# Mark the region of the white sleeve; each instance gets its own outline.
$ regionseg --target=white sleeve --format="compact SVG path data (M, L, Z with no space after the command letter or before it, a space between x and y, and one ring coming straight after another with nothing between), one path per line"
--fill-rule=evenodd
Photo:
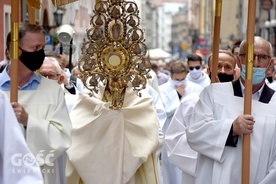
M229 118L218 118L218 113L216 110L218 109L219 112L226 108L214 102L214 90L212 90L212 86L207 86L202 92L198 101L195 106L195 110L190 120L190 126L186 130L187 140L191 148L204 155L219 162L221 162L227 138L234 120L233 118L227 119ZM223 98L227 98L223 95L219 95ZM234 114L234 110L233 111L232 115ZM236 114L237 109L235 113Z
M27 145L20 127L13 110L6 96L0 90L0 139L0 183L34 183L38 184L43 183L43 181L41 173L40 168L34 156L30 151Z
M77 91L81 91L80 92L84 90L85 87L82 81L78 78L76 80L76 88L79 90Z
M164 104L165 109L167 116L167 118L171 118L173 115L178 106L179 106L180 102L178 95L175 89L167 89L168 86L166 82L165 84L161 85L163 86L159 88L160 94L160 96Z
M185 129L189 126L190 120L190 116L191 118L194 108L195 104L198 100L198 94L195 93L183 98L181 103L177 109L171 121L167 131L165 135L165 144L169 160L173 163L184 172L189 174L195 176L195 172L197 160L198 153L192 149L190 147L187 141Z

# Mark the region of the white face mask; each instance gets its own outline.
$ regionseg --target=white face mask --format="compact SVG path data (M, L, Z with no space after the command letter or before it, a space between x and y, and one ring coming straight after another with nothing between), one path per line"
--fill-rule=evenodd
M186 77L185 79L180 81L176 80L170 79L170 81L173 85L178 87L186 83Z
M198 70L194 69L189 71L191 78L196 79L198 79L201 75L202 72L199 68Z

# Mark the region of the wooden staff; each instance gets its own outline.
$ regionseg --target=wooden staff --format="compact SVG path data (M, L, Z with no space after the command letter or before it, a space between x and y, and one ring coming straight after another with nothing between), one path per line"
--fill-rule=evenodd
M254 32L255 28L256 6L256 0L249 0L248 3L248 7L247 28L247 44L246 65L246 77L245 81L244 102L244 114L251 114L252 92L252 80L254 52ZM242 184L249 184L250 180L250 134L244 134L243 136L242 159Z
M36 8L32 7L28 4L27 6L28 12L28 20L29 18L28 22L31 24L36 24L35 9Z
M212 57L212 61L211 83L215 83L216 82L216 78L218 69L218 58L219 52L220 34L221 19L222 5L222 0L216 0L215 13L214 25L213 42Z
M18 45L19 25L19 5L18 0L15 0L11 1L11 61L10 76L11 80L10 89L10 101L13 102L17 102L18 100Z

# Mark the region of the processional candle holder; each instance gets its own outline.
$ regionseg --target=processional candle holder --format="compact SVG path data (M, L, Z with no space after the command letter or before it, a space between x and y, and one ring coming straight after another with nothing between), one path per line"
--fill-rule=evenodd
M122 0L109 0L97 2L94 8L94 14L91 18L90 24L91 28L87 30L87 40L84 40L81 51L82 52L82 56L78 63L79 69L84 76L83 80L84 84L89 91L91 96L98 94L100 86L103 85L105 88L103 95L102 100L111 104L109 108L116 110L122 108L124 100L126 88L131 87L140 97L141 93L139 91L146 87L147 78L150 78L149 73L151 66L150 62L146 56L147 48L145 44L144 34L143 30L139 28L140 22L139 11L135 2L133 2Z

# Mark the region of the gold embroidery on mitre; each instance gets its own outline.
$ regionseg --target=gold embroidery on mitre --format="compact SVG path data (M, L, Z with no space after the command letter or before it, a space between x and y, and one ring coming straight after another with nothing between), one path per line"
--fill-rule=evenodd
M110 108L113 109L119 109L123 106L125 90L128 87L133 87L133 89L140 96L139 91L146 87L147 78L151 78L148 73L150 71L151 65L146 55L147 50L144 37L144 31L139 28L140 23L139 12L138 8L135 2L120 0L111 0L107 1L101 1L96 4L94 8L94 14L90 20L91 28L87 30L87 36L88 40L84 40L81 51L83 57L79 60L78 64L80 72L84 75L83 81L86 88L90 90L90 95L93 95L99 92L100 85L104 85L105 89L102 100L111 103ZM133 86L126 86L129 84Z

